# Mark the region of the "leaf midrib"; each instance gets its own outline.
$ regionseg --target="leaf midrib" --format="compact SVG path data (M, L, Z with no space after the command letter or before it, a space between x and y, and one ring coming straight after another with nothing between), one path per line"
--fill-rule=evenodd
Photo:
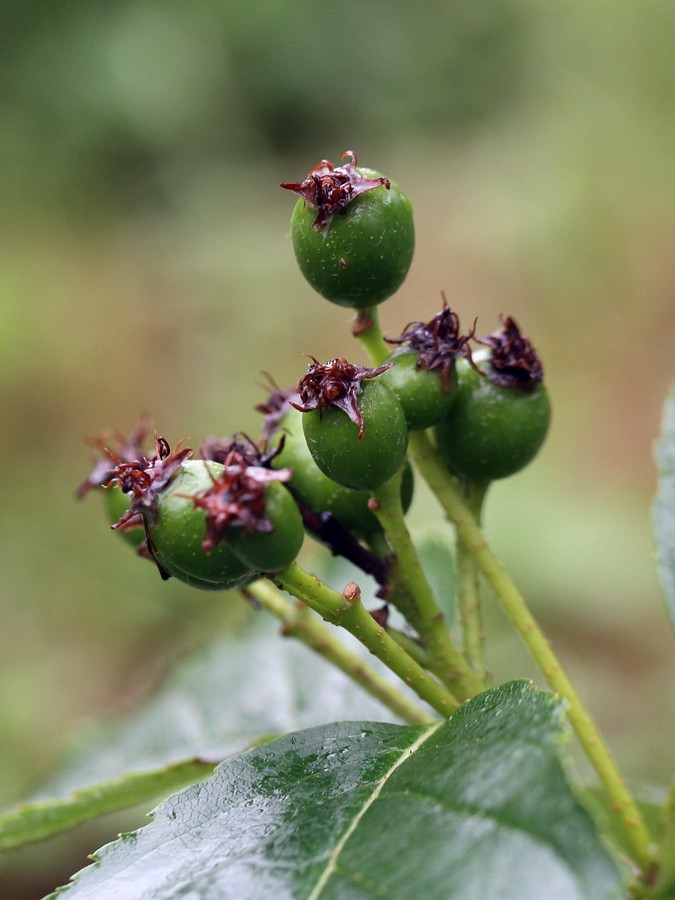
M381 777L373 790L330 853L326 866L306 900L318 900L324 887L337 868L337 861L344 847L351 836L356 830L363 817L380 795L384 787L395 771L417 751L445 722L441 721L431 726L403 751L400 756Z

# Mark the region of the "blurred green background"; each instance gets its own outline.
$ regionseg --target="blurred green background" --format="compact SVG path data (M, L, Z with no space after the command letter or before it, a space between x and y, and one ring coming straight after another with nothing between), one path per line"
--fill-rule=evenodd
M300 180L315 163L354 148L361 162L396 179L413 200L417 231L417 255L405 286L380 310L384 332L395 336L411 320L431 318L444 291L466 327L478 316L478 334L493 331L501 312L513 313L542 355L555 412L549 442L531 470L493 489L486 529L561 653L630 778L663 784L671 771L675 723L673 643L653 570L650 506L655 484L652 450L665 392L675 376L675 70L672 65L675 7L670 0L539 3L532 0L352 2L329 8L304 0L84 3L4 0L0 14L0 228L0 437L2 501L0 513L0 803L21 799L49 771L75 729L91 718L126 710L149 691L174 658L238 616L239 607L161 580L108 533L97 496L76 504L73 489L88 473L92 456L83 439L110 425L127 432L145 412L170 442L242 430L257 436L265 370L284 386L303 374L304 356L355 355L348 312L316 298L295 267L287 231L292 202L278 182ZM499 630L492 664L499 679L532 672L520 645L491 613ZM76 867L54 874L67 848L41 848L46 891ZM413 509L413 521L425 525L435 513L422 490Z

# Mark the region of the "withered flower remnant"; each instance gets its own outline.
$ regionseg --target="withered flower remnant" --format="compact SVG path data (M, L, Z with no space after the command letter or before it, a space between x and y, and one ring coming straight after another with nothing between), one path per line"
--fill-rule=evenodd
M502 328L485 337L476 340L491 349L490 358L485 374L497 385L516 388L530 392L543 381L543 369L541 361L529 338L522 334L515 320L509 316L501 316Z
M375 368L370 368L356 364L352 364L343 358L335 358L321 365L316 358L310 356L312 363L298 385L299 403L291 401L291 405L303 413L334 406L342 410L359 429L359 440L364 436L365 424L357 399L361 389L362 380L375 378L391 367L394 363L387 363Z
M248 466L256 466L268 468L272 460L278 453L279 449L266 450L264 440L262 448L244 433L238 433L233 436L227 437L220 437L210 436L204 439L198 448L198 456L202 459L209 460L223 464L231 464L234 459Z
M210 554L225 538L231 528L239 529L243 535L255 532L270 533L274 530L274 525L266 515L266 487L271 482L285 482L290 480L293 472L289 469L273 470L248 464L235 450L225 461L222 472L216 475L209 470L212 486L202 494L191 497L194 507L205 512L205 534L202 544L203 551Z
M256 405L255 409L264 415L261 440L266 447L270 440L278 431L281 423L290 407L300 402L300 397L295 388L287 389L280 388L272 377L268 375L270 391L265 402Z
M76 488L76 495L78 499L83 498L91 489L103 486L110 480L112 468L122 462L132 463L143 456L143 446L151 430L149 422L145 417L127 436L113 429L107 429L94 438L86 441L99 452L99 457L90 475ZM112 443L117 448L114 452L109 448Z
M453 366L456 358L463 355L471 363L471 353L468 341L474 336L475 324L467 335L460 334L460 325L458 316L447 304L443 295L444 307L428 322L410 322L398 338L386 338L388 343L404 345L418 354L417 367L431 371L439 372L444 388L448 390Z
M357 159L355 151L347 150L342 154L341 159L346 157L350 160L344 165L335 167L327 160L323 160L313 168L302 183L281 183L281 187L299 194L305 201L318 211L312 226L315 230L327 228L333 215L345 213L350 203L362 193L381 186L390 189L390 181L384 177L368 178L357 170Z
M102 486L107 487L118 485L122 491L130 497L130 506L117 523L113 525L113 529L124 529L144 524L147 529L156 523L158 494L167 484L185 460L192 456L192 449L182 447L183 440L172 451L166 439L155 434L155 455L150 458L143 456L130 461L121 458L114 452L104 448L113 465L110 469L108 481Z

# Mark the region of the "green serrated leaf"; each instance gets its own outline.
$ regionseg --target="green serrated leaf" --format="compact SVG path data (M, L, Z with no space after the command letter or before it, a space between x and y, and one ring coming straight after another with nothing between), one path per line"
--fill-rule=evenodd
M263 615L248 632L217 638L181 665L154 699L132 714L104 726L94 726L81 736L81 745L32 799L0 814L0 851L40 840L109 813L152 802L193 781L208 777L218 762L271 736L319 722L362 715L390 720L391 714L304 646L279 638L277 622Z
M595 900L624 897L619 869L598 837L592 820L569 789L556 750L563 731L560 703L551 695L537 692L521 681L483 693L460 708L447 723L416 727L360 722L324 726L289 735L223 763L211 779L177 794L157 808L151 824L101 849L92 865L61 891L74 898L167 900L184 896L243 900L266 897L405 900L418 896L430 900L553 900Z
M369 718L390 722L392 714L327 663L298 642L280 638L278 622L263 613L253 627L241 633L218 637L180 664L154 698L129 715L103 725L93 725L82 736L70 758L33 799L67 798L76 790L116 778L122 771L151 771L196 757L215 764L265 738L308 726L348 718Z
M654 509L654 529L657 548L657 569L664 596L666 606L671 622L675 627L675 389L667 399L664 407L660 439L656 451L656 458L659 471L659 479Z
M49 837L101 816L147 802L155 801L160 797L187 785L207 778L214 771L214 764L198 760L189 760L160 770L126 774L120 778L77 791L65 799L22 804L0 816L0 850L6 850Z

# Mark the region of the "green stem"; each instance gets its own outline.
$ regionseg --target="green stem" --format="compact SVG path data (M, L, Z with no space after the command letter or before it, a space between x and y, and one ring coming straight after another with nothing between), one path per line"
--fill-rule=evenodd
M353 321L352 333L363 345L375 366L380 365L391 349L384 340L380 329L378 308L374 306L357 311Z
M473 679L464 659L452 640L420 564L406 525L400 502L400 472L393 481L373 492L373 497L380 505L379 511L375 511L383 527L389 545L396 558L393 567L393 592L389 599L420 633L436 663L432 668L445 681L471 682L465 685L464 697L469 697L482 690L486 683L485 678L478 677ZM391 351L382 337L377 307L370 307L355 314L353 332L365 347L374 365L379 365Z
M434 716L419 707L379 673L346 647L333 634L304 604L295 604L284 597L270 582L261 579L248 586L242 593L253 598L267 610L283 622L282 634L299 640L337 667L372 696L381 702L404 721L410 724L425 724L436 720Z
M481 680L484 689L488 686L488 681L484 645L485 637L482 618L479 584L479 573L475 560L462 540L457 538L458 604L464 642L464 650L468 664ZM483 503L489 484L469 484L466 489L467 503L479 524Z
M415 659L425 668L430 669L431 665L429 653L422 645L419 640L393 628L387 628L389 634ZM404 616L409 621L406 611L412 612L412 600L406 592L397 590L397 585L389 585L390 591L387 596L387 602L396 607ZM392 556L392 551L382 530L368 536L367 542L371 550L383 559Z
M303 602L331 624L343 627L364 644L369 651L392 671L423 700L444 717L448 717L459 705L457 698L426 671L399 646L373 618L361 602L360 588L352 582L339 594L308 573L295 563L271 578L275 585Z
M383 560L389 560L389 570L388 574L389 580L386 586L386 603L395 607L409 623L416 618L416 609L414 601L408 590L400 582L397 569L394 562L394 553L382 530L368 536L367 541L369 548Z
M454 480L444 467L427 435L419 432L411 437L410 451L419 469L453 523L460 538L500 600L503 608L520 635L553 691L566 701L569 720L610 801L610 807L619 820L635 861L645 873L652 862L652 840L643 818L595 724L509 575L490 549L475 519L463 500Z
M368 535L367 542L370 549L381 558L384 559L392 554L392 551L383 532L380 530Z
M454 643L445 623L421 564L406 524L400 498L400 485L401 472L381 486L371 491L373 511L381 525L395 557L392 567L392 581L411 598L406 610L410 623L417 631L430 657L431 667L444 683L450 683L462 699L472 696L483 689L479 679L469 671L465 659Z
M412 637L404 632L387 626L388 634L414 659L425 669L432 669L431 660L427 651L416 638Z
M659 841L659 847L657 853L658 875L656 882L654 894L649 896L664 898L675 896L675 778L670 785L669 792L661 813Z

